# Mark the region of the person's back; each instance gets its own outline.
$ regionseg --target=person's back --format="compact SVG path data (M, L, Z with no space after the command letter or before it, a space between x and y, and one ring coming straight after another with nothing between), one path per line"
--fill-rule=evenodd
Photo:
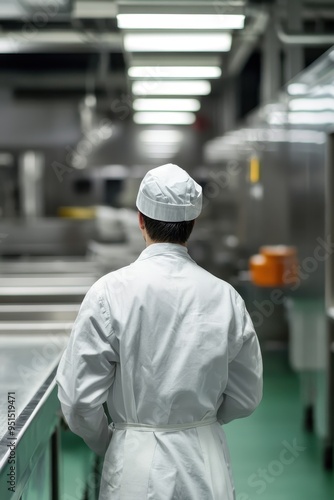
M149 246L134 264L103 278L111 307L112 326L119 343L121 369L115 376L121 384L113 384L112 397L117 397L117 408L113 409L111 415L114 421L122 419L128 422L139 422L147 424L187 423L216 415L227 382L229 353L231 357L241 339L237 336L242 330L241 304L237 305L239 299L234 289L223 281L216 278L197 265L190 257L186 248L175 244L160 243ZM133 394L125 393L124 398L133 398L135 404L129 408L131 412L124 415L117 413L122 395L116 392L120 388L129 389L130 383ZM116 287L117 295L112 296Z
M184 244L149 241L149 245L132 265L106 275L93 286L86 296L72 333L71 340L58 371L59 395L64 413L71 428L83 437L89 445L99 453L106 452L99 499L154 500L233 500L233 486L224 434L221 424L250 414L259 403L262 393L262 361L258 343L251 321L241 298L231 286L199 267L191 258ZM101 404L107 401L113 424L108 430ZM65 379L70 370L76 378L71 381ZM140 216L141 224L149 226L149 220Z

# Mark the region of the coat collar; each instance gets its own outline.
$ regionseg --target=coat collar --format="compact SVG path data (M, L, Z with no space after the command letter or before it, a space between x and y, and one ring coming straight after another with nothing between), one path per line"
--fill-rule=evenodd
M178 244L168 243L153 243L144 249L140 255L137 260L142 260L158 255L169 254L173 254L185 257L190 258L187 247Z

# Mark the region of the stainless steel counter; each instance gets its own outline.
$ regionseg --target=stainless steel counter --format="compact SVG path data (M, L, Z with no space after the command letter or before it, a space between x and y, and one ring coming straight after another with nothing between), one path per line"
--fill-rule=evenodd
M0 321L7 322L45 322L43 321L52 322L69 322L74 320L80 308L80 304L76 303L72 304L64 304L61 303L57 304L0 304Z
M80 260L76 258L71 258L69 257L61 259L57 258L43 258L41 257L37 259L29 258L13 260L0 260L0 275L11 274L57 274L61 273L66 274L81 274L85 273L99 275L100 271L98 264L93 261L84 259Z
M93 274L42 274L42 273L35 275L27 274L8 273L4 275L0 275L0 304L17 303L29 304L44 303L81 303L84 296L92 285L97 281L99 275Z
M57 361L55 356L48 369L31 365L30 370L36 371L35 383L31 383L28 390L27 383L20 387L16 387L17 375L14 381L8 381L8 386L15 389L14 399L9 399L16 408L15 425L10 421L11 427L7 430L8 422L1 420L0 459L0 488L2 500L18 500L26 497L25 492L31 498L59 499L59 444L60 416L55 379ZM6 401L8 401L7 386L5 390ZM23 378L29 379L29 370ZM4 410L8 408L1 408L1 416ZM37 372L39 376L37 383Z
M73 274L46 274L25 274L24 275L10 274L0 275L0 287L14 287L57 286L65 287L70 286L90 286L97 280L97 276L93 274Z
M8 392L15 392L16 419L21 414L23 410L33 403L34 397L45 381L57 366L68 339L68 335L51 332L47 333L43 332L34 334L30 332L29 337L25 334L0 334L0 443L8 428L7 415L8 411Z
M19 256L23 255L56 257L66 259L70 256L76 256L76 260L83 260L86 253L87 243L91 238L94 232L94 220L87 220L44 217L27 219L21 218L7 218L0 221L0 233L6 235L1 244L0 250L0 254L6 256Z
M60 431L61 414L54 377L62 353L65 347L81 303L88 290L99 277L95 263L71 259L56 261L41 259L40 261L0 262L0 492L1 500L18 500L30 487L34 479L34 474L40 474L39 465L49 459L47 467L52 470L52 498L57 498L58 484L59 441L57 437ZM15 450L15 493L13 497L7 483L11 468L9 443ZM14 437L9 428L13 411L9 404L8 393L14 397L15 414ZM51 489L48 482L46 491Z
M47 304L62 303L75 303L73 302L81 303L90 286L89 285L67 286L28 286L24 287L18 286L0 286L0 304L17 304L21 303L26 304L41 304L49 303Z

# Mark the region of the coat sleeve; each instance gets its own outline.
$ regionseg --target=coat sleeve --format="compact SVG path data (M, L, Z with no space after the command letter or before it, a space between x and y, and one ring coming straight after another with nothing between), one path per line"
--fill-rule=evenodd
M97 282L89 291L84 299L72 330L68 345L61 359L58 369L56 379L58 386L58 396L65 419L72 431L82 437L88 446L96 453L103 456L111 439L111 431L108 425L107 417L103 408L103 403L107 400L108 392L114 379L116 364L119 360L116 337L112 328L109 311L106 307L101 288Z
M228 380L223 397L223 401L218 411L217 416L219 422L225 424L235 419L249 416L256 408L259 404L262 398L263 382L263 373L262 358L259 343L250 317L243 301L239 295L237 295L236 302L236 316L233 331L233 338L231 338L231 349L230 359L228 367Z

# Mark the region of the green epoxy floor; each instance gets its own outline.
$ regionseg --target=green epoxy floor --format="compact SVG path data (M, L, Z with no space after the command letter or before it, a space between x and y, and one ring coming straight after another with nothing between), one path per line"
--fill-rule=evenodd
M264 355L264 397L260 406L252 416L247 419L233 422L225 427L230 448L232 465L236 488L236 500L334 500L334 473L326 473L322 468L322 447L319 439L314 436L303 431L302 422L302 412L299 394L299 387L298 378L289 368L286 355L280 353ZM283 451L295 445L295 452Z
M236 500L334 500L334 473L326 473L322 468L322 447L319 439L313 435L303 432L302 421L303 416L299 395L299 379L289 368L286 355L281 353L264 355L264 397L260 406L251 417L233 422L225 428L230 448L233 471L236 488ZM63 465L63 494L60 500L82 500L84 495L84 485L92 465L93 456L81 439L67 432L63 437L64 460ZM295 444L297 448L294 455L285 449ZM90 498L94 498L93 493Z
M61 445L63 456L63 460L60 473L61 478L60 495L60 500L84 500L87 491L89 500L94 498L94 467L95 455L86 445L81 438L68 431L62 432L62 441Z

